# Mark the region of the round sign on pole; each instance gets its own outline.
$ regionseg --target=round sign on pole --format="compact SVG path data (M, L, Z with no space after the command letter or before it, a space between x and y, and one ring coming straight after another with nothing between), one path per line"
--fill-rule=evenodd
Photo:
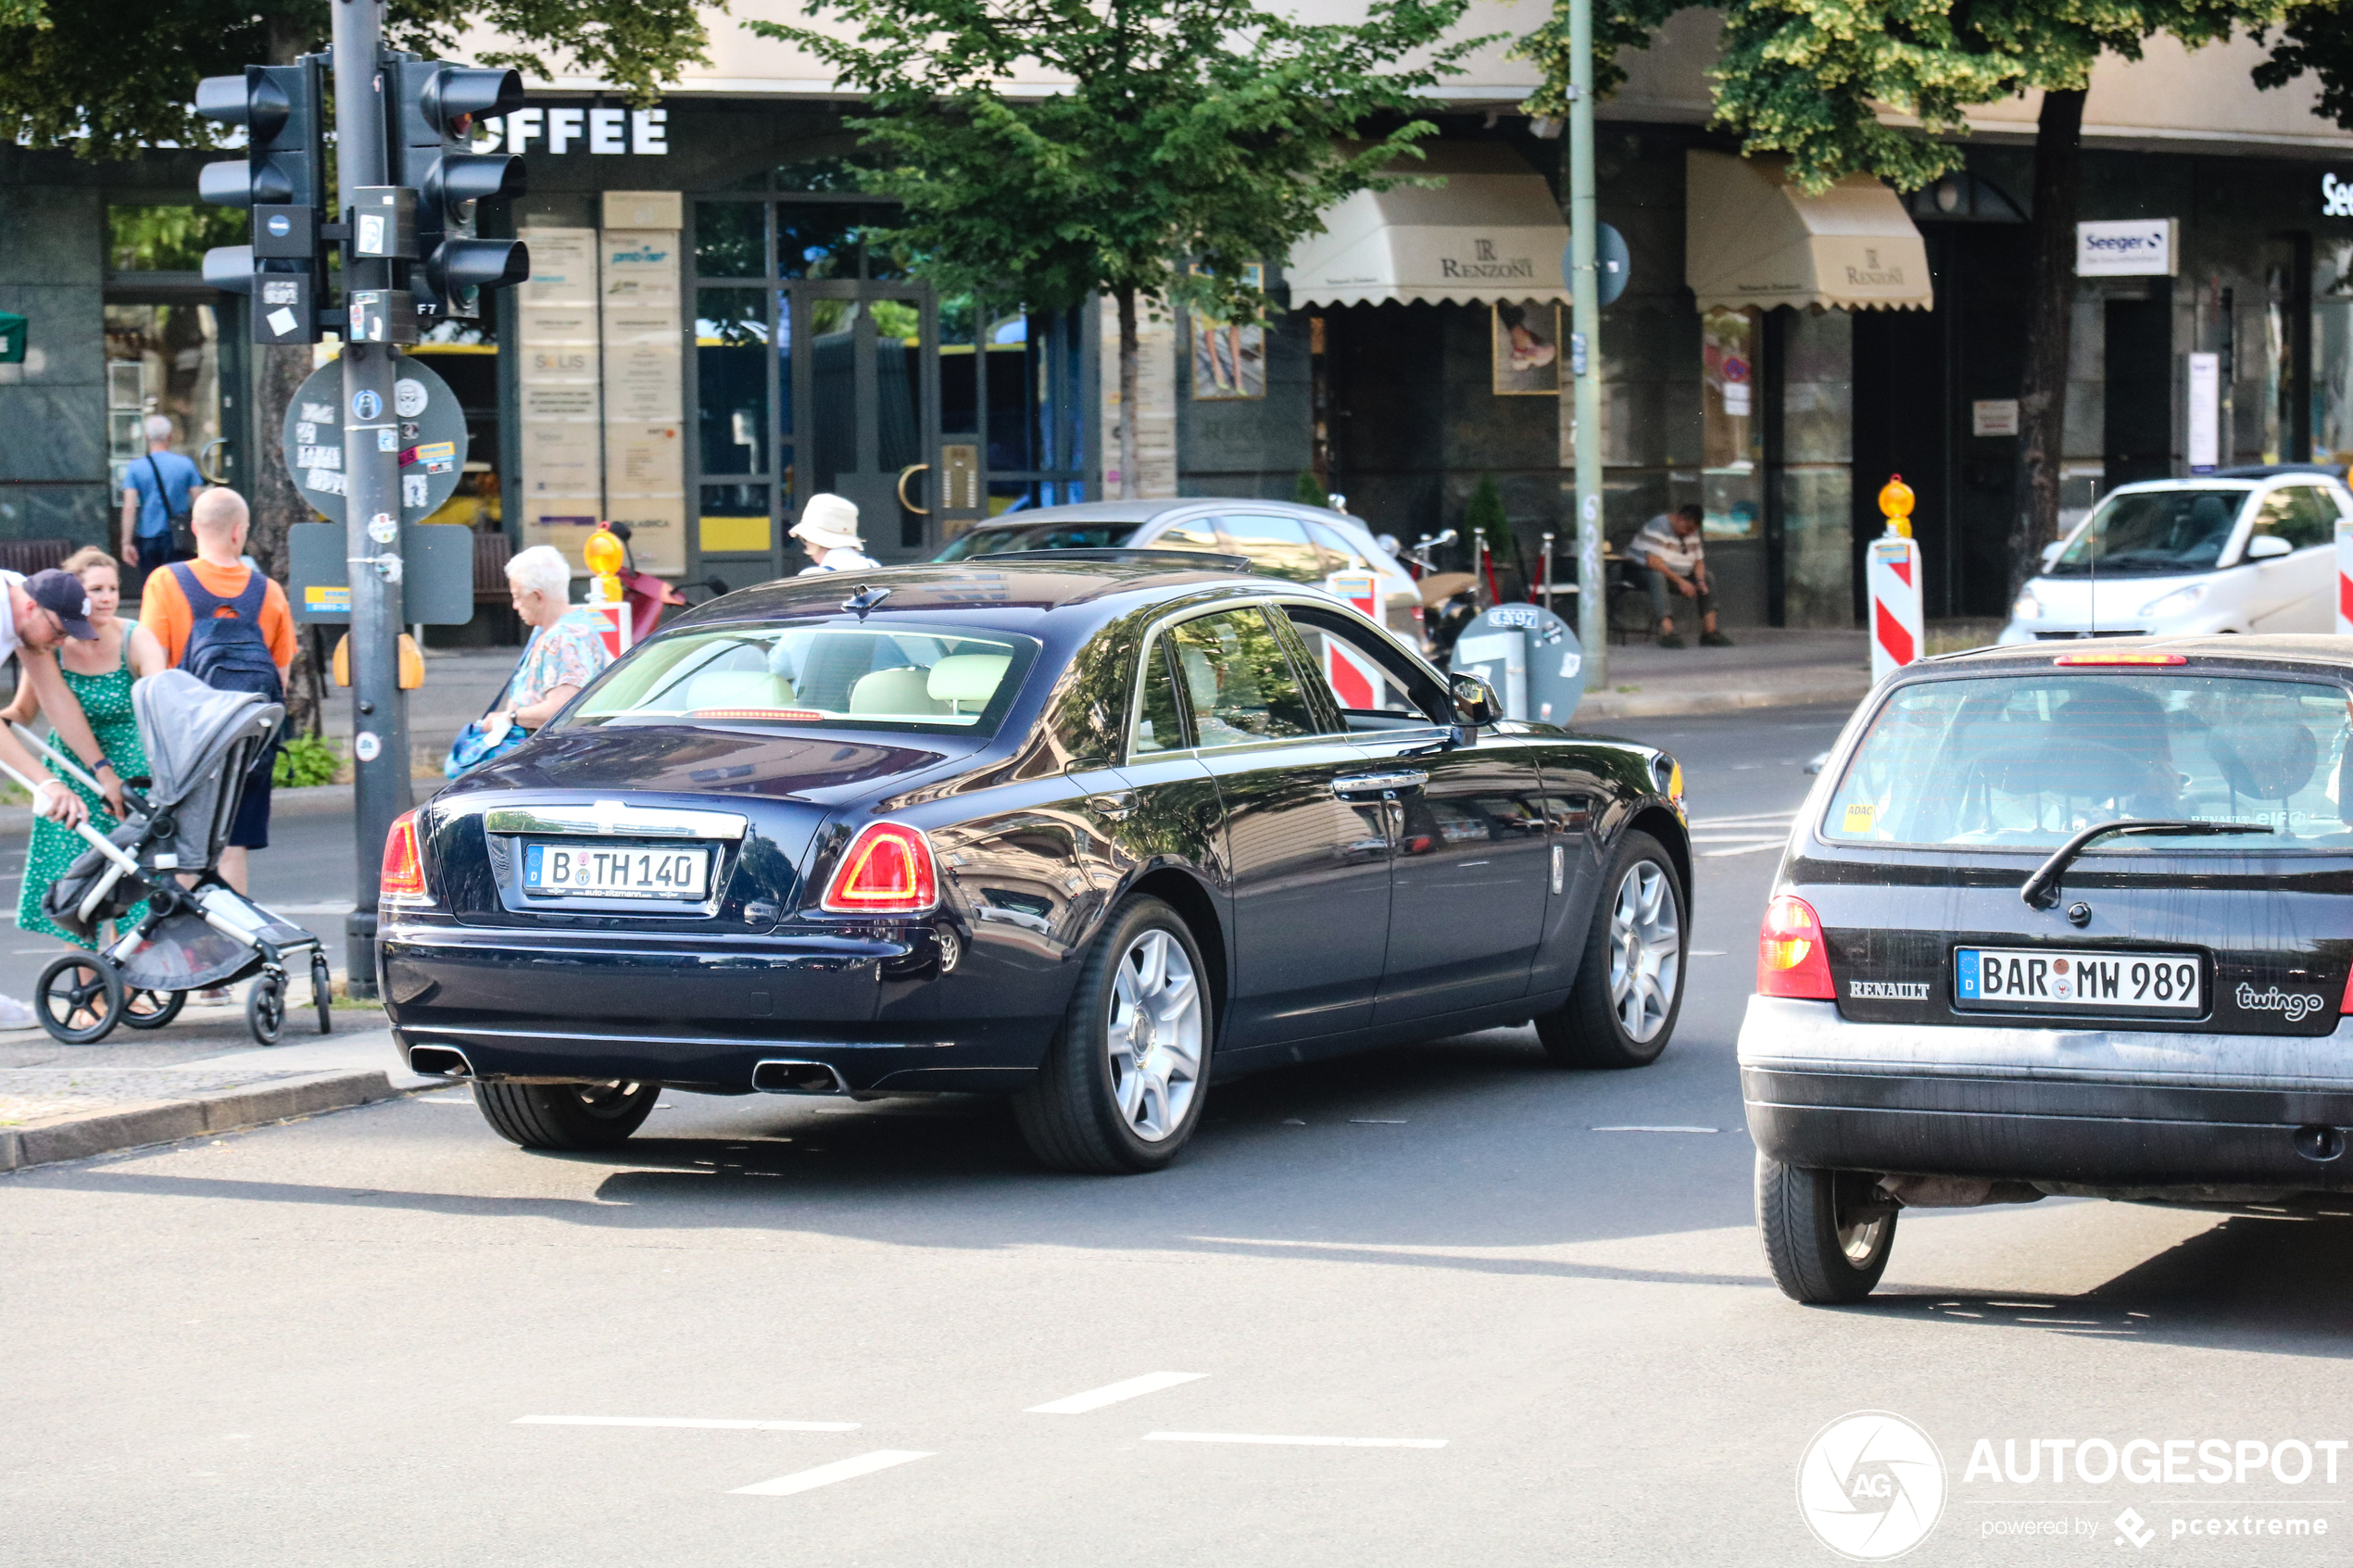
M1604 308L1620 297L1630 281L1630 253L1621 233L1609 224L1604 223L1597 226L1595 233L1595 265L1599 305ZM1562 269L1565 287L1574 290L1574 246L1564 248Z
M419 522L447 502L459 483L470 446L463 413L453 392L434 371L413 357L400 359L390 409L373 393L362 393L347 418L343 389L343 366L333 360L314 370L287 407L283 433L283 458L307 503L333 522L345 521L346 426L373 429L378 449L399 454L401 521Z
M1584 684L1580 641L1566 621L1548 609L1530 604L1505 604L1488 608L1459 635L1452 654L1448 672L1479 674L1495 689L1509 718L1567 726L1581 698Z

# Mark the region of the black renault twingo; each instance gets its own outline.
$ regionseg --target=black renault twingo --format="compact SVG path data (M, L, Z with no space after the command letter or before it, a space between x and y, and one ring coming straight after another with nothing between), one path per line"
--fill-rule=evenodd
M1760 934L1757 985L1738 1042L1763 1241L1776 1283L1802 1302L1852 1301L1869 1294L1885 1269L1900 1210L2076 1195L2186 1204L2282 1204L2353 1186L2353 1022L2345 1018L2353 958L2353 638L2294 635L2044 643L1955 655L1902 671L1857 709L1794 826Z

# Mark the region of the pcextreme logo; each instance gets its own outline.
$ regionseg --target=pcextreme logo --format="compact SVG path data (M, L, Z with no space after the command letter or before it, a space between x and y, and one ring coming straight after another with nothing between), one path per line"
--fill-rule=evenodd
M1810 1529L1830 1549L1856 1562L1882 1562L1900 1557L1920 1543L1937 1524L1945 1502L1946 1473L1941 1452L1922 1428L1894 1413L1868 1410L1844 1415L1823 1427L1806 1447L1797 1470L1798 1506Z

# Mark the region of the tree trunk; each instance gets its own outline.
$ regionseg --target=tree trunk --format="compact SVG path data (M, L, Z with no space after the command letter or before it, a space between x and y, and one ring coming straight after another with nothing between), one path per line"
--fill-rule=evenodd
M1138 427L1139 351L1135 290L1130 285L1116 292L1119 390L1121 411L1118 443L1120 475L1120 498L1127 499L1140 496L1138 470L1139 440Z
M2085 91L2046 91L2040 109L2033 196L2034 242L2026 360L2020 386L2019 469L2009 553L2009 596L2013 600L2039 569L2041 548L2056 536L2075 284L2074 263L2081 130Z

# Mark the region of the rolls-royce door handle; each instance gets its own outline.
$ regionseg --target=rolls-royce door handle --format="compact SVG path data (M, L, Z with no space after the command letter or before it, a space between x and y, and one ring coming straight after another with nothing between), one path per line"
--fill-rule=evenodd
M1427 771L1416 770L1397 770L1387 771L1336 777L1331 785L1334 794L1343 797L1365 795L1391 795L1419 788L1428 783Z
M1136 794L1132 789L1089 796L1086 801L1089 809L1101 816L1114 821L1123 820L1132 814L1136 807Z

